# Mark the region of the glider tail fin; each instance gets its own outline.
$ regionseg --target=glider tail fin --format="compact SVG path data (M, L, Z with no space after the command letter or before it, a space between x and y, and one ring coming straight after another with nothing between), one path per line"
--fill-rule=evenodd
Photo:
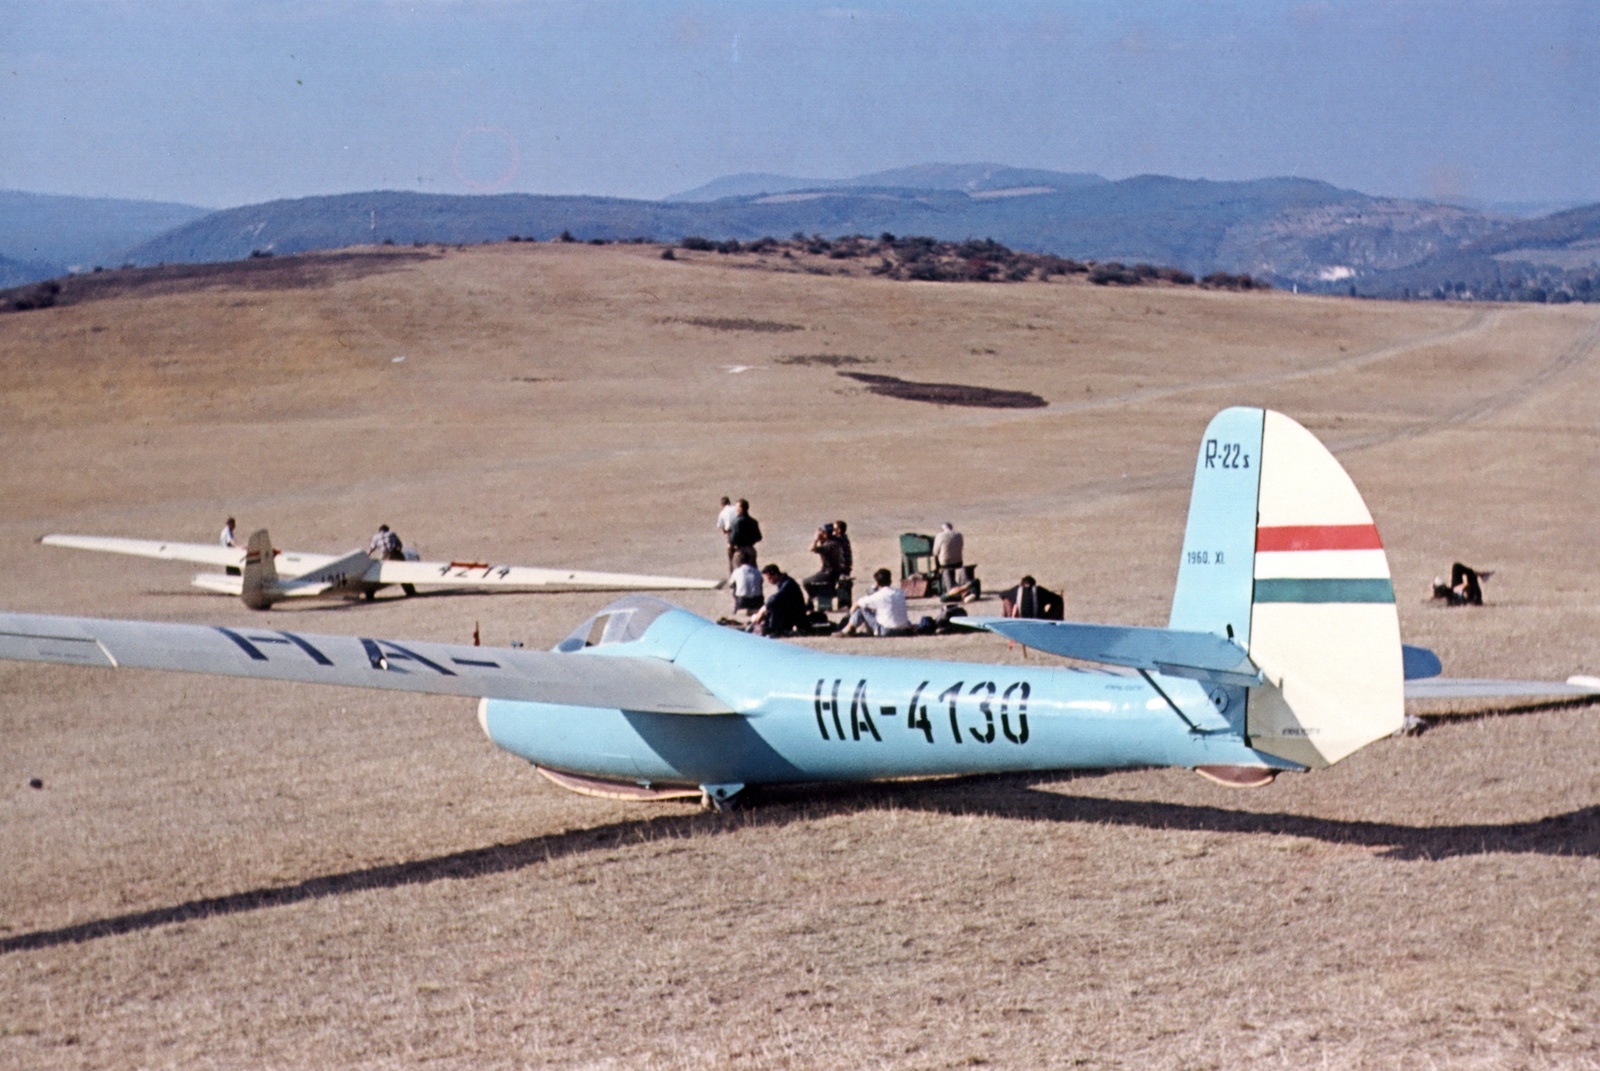
M275 552L267 529L259 529L253 533L248 541L242 573L241 597L245 605L252 609L267 610L275 600L278 581L275 564Z
M1277 412L1239 406L1219 413L1208 427L1199 453L1170 627L1227 636L1245 648L1265 682L1248 690L1241 729L1256 750L1310 767L1323 767L1398 729L1403 719L1402 645L1387 560L1369 511L1340 463L1308 430Z

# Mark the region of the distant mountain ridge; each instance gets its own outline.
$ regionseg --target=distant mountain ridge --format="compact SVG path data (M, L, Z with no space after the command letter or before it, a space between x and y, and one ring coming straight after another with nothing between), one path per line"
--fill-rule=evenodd
M1289 178L1223 183L1145 175L1114 182L1099 179L1062 189L1043 181L1050 173L985 168L983 177L953 169L935 176L941 187L841 187L675 202L525 195L463 196L381 192L271 202L213 213L132 249L128 257L139 264L238 259L255 252L289 253L373 243L471 243L519 237L547 240L565 232L580 240L677 240L685 236L746 240L799 233L828 235L893 233L951 240L991 238L1014 249L1088 260L1169 265L1201 275L1220 270L1250 273L1280 283L1315 287L1325 281L1327 256L1360 252L1362 268L1408 263L1431 251L1441 238L1475 237L1491 228L1488 218L1436 207L1431 222L1399 238L1370 223L1387 202L1311 180ZM1359 251L1326 242L1327 250L1307 252L1307 233L1318 220L1337 221L1334 229L1360 234ZM903 181L917 176L888 173Z
M972 164L928 164L881 171L846 179L811 179L765 173L751 173L724 177L699 187L663 198L666 203L701 203L736 197L756 197L802 191L890 188L984 192L1040 187L1063 190L1107 183L1104 177L1088 173L1069 173L1038 169L1019 169L991 163Z
M1433 202L1371 196L1315 180L1282 178L1225 182L1146 175L1113 181L1100 176L980 163L924 165L829 181L768 174L728 176L661 201L521 194L460 196L381 191L268 202L209 213L183 205L164 207L198 214L138 241L104 262L148 264L238 260L256 253L291 253L368 244L476 243L511 239L548 240L564 234L581 241L712 239L749 241L766 236L919 235L941 240L992 239L1015 250L1091 261L1168 266L1202 276L1218 271L1252 276L1283 288L1392 297L1450 297L1590 300L1600 273L1600 205L1526 221ZM0 254L21 261L16 252L0 243Z
M117 265L132 247L165 232L211 213L212 209L177 203L51 195L0 190L0 257L26 265L25 270L35 279L93 267Z

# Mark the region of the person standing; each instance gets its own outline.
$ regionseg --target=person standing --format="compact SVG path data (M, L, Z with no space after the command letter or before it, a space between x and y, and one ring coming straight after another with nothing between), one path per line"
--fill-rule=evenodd
M737 503L736 512L727 534L729 549L730 572L733 566L736 554L741 550L746 552L750 564L755 565L758 559L754 546L762 540L762 533L758 522L749 512L749 502L741 498Z
M954 529L950 522L944 522L933 544L933 554L935 566L941 573L943 592L948 593L954 591L962 582L961 570L964 563L964 541L962 533Z
M727 495L720 497L720 509L715 522L717 530L721 532L727 544L728 556L728 566L731 573L738 566L734 549L730 537L733 524L738 512L737 508Z
M845 520L835 520L834 525L835 537L839 544L842 569L842 576L848 577L853 575L853 549L847 533L847 526Z
M400 561L406 560L402 539L386 524L382 524L369 542L368 555L374 559ZM416 595L416 587L410 583L402 583L401 587L406 596ZM367 596L369 600L374 596L369 589Z
M720 501L720 508L716 522L716 528L726 536L732 525L733 520L737 513L737 509L732 503L728 496L721 496Z
M370 540L367 550L368 556L376 560L403 560L403 544L397 534L386 524L381 524Z
M236 538L236 523L235 518L230 516L226 520L220 534L220 543L223 547L234 548L239 545ZM242 575L242 567L238 565L226 565L225 570L226 574L232 576Z

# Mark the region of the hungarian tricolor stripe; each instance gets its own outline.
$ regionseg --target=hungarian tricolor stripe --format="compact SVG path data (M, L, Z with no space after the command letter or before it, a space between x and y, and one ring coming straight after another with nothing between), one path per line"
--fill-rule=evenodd
M1370 523L1342 525L1286 525L1257 527L1254 599L1255 603L1394 603L1394 593L1377 528Z

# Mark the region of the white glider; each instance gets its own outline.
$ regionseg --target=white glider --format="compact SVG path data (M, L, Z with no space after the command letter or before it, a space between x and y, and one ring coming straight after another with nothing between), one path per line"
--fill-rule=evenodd
M264 609L287 598L371 597L384 586L401 585L407 589L569 590L627 591L636 590L702 590L719 588L724 582L703 579L501 565L475 561L374 560L361 550L335 555L276 550L266 529L255 531L246 548L115 537L63 534L48 534L39 541L47 545L220 566L230 572L195 574L191 584L206 590L241 597L250 608Z

